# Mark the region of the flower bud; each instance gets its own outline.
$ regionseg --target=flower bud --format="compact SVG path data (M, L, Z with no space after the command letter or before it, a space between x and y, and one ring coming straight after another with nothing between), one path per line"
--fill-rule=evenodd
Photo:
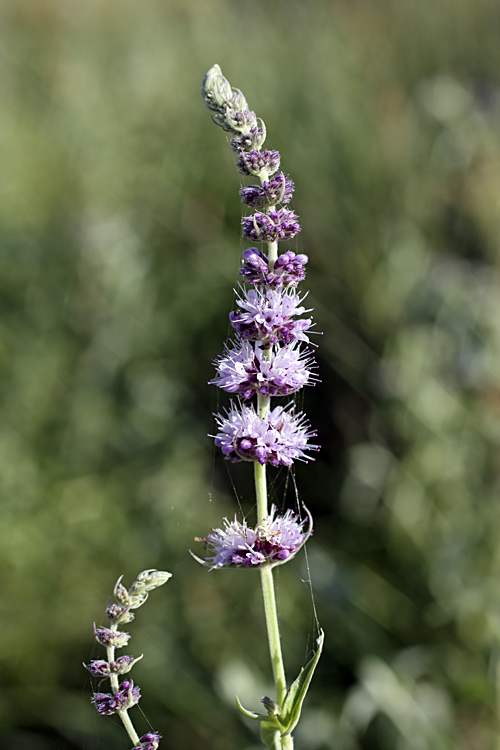
M130 598L130 609L136 609L142 606L146 601L148 597L148 592L142 591L143 592L134 593Z
M129 611L130 606L125 607L115 604L110 604L106 609L106 615L110 621L116 623L125 624L131 622L134 618L134 614Z
M239 110L243 111L248 109L248 104L242 92L238 89L232 87L232 94L231 98L230 103L231 108L235 110Z
M281 707L274 701L265 695L261 700L261 701L268 712L269 716L278 716L281 712Z
M118 703L115 698L113 694L109 693L95 693L91 699L100 715L111 715L115 713L119 710Z
M89 665L83 664L83 665L93 676L98 677L108 677L112 671L110 663L104 660L92 660Z
M97 711L102 715L110 715L129 708L138 703L140 699L140 688L134 685L133 680L122 682L118 691L113 694L109 693L95 693L92 698L92 701L96 707Z
M131 750L157 750L161 737L160 733L156 732L149 732L140 738L140 745Z
M233 91L229 83L223 75L220 66L215 63L205 75L202 84L201 92L204 103L210 109L216 112L224 111L225 107L231 100L233 96Z
M236 136L230 140L231 147L234 152L239 154L243 151L260 150L266 138L266 130L264 122L259 118L257 119L259 125L251 128L249 132L244 132Z
M114 588L114 595L118 603L125 607L129 607L131 603L129 594L126 588L121 583L123 576L120 576Z
M94 622L94 634L97 641L103 646L119 648L126 646L131 636L127 633L116 631L106 628L97 628Z
M132 656L125 655L120 657L115 661L111 663L110 667L112 672L116 674L121 675L128 673L132 668L136 662L143 658L143 654L139 657L135 658Z
M280 153L274 150L268 150L260 151L255 149L248 152L242 151L236 165L240 173L249 176L273 175L279 169L280 163Z
M257 118L254 112L248 109L236 110L228 107L223 115L215 114L212 119L218 124L222 126L224 130L233 133L248 133L257 128Z
M171 576L170 573L153 569L149 569L140 573L130 588L129 593L131 597L135 597L139 596L144 592L149 592L167 582Z
M133 680L128 680L122 682L118 691L114 695L115 699L121 704L121 709L128 709L139 702L140 698L140 688L134 685Z

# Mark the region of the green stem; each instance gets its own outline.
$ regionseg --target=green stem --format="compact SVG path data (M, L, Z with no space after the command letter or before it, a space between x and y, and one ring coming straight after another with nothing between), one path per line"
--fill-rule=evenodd
M263 566L260 570L265 614L271 659L273 672L277 693L277 702L282 707L286 694L286 680L282 655L278 620L272 568L268 566Z
M126 709L117 712L130 739L134 743L134 747L139 747L140 739L135 730L131 720Z
M264 566L260 570L265 615L270 654L278 704L283 707L287 691L285 671L281 647L273 574L272 567ZM264 522L268 515L268 506L266 465L262 465L256 461L254 467L258 523ZM271 398L258 393L257 402L257 410L260 417L265 418L270 411L271 403ZM291 736L283 737L277 732L275 739L276 750L293 750L293 740ZM267 243L269 267L271 271L278 257L278 241ZM271 360L271 348L263 351L263 357ZM268 179L268 175L264 174L260 176L262 184ZM275 206L266 206L267 213Z
M272 567L264 566L260 570L265 616L272 667L277 696L278 705L283 706L287 690L283 658L282 654L273 575ZM258 520L259 524L268 517L266 466L255 462L254 467ZM291 736L279 738L278 750L293 750L293 740ZM269 410L269 403L263 403L261 408ZM259 407L261 399L259 398Z
M278 245L277 241L268 244L268 255L270 270L272 271L274 267L274 263L275 263L278 257Z
M136 732L128 713L127 709L124 709L117 712L119 717L121 720L128 735L134 746L139 746L140 738ZM118 675L112 672L109 677L112 692L115 693L119 690L119 684ZM109 664L115 660L115 646L107 646L107 660ZM118 628L116 623L112 623L110 629L111 631L116 632Z
M268 515L267 502L267 488L266 469L265 465L262 465L256 461L254 464L254 471L257 505L257 520L259 524L266 519Z

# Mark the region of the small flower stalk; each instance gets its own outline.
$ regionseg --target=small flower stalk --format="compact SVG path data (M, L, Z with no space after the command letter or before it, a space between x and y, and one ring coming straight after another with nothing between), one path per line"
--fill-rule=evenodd
M95 677L110 680L111 693L99 692L93 694L92 701L99 714L104 715L118 714L134 746L131 750L157 750L162 736L157 732L149 732L139 738L127 711L140 702L140 689L129 677L119 682L121 676L129 673L132 668L142 657L125 656L115 657L115 650L127 646L130 639L130 634L119 630L120 626L132 622L135 616L133 610L137 609L145 603L151 591L167 582L172 574L152 569L141 572L128 591L122 583L122 576L118 580L114 589L115 602L107 605L106 614L110 622L110 627L96 627L94 622L94 635L98 643L106 648L106 659L93 660L83 666Z
M222 355L215 360L216 375L210 382L236 397L227 411L215 415L217 431L213 438L227 460L253 462L257 507L257 524L252 527L245 521L224 519L223 526L196 540L205 544L206 558L196 559L211 570L226 568L259 569L261 579L270 653L278 699L262 698L267 714L257 714L238 706L244 714L261 722L261 739L270 750L291 750L293 746L292 732L298 722L303 701L322 649L323 633L318 639L318 647L314 657L291 686L287 687L280 642L272 568L291 560L303 546L312 532L312 519L307 510L305 521L288 509L281 515L275 505L268 509L266 466L290 468L295 461L313 461L312 453L320 448L314 441L316 434L303 413L296 413L294 403L271 405L271 399L289 397L306 385L314 385L317 380L315 363L310 344L313 323L304 302L307 295L297 293L297 286L305 278L308 256L287 250L279 254L278 242L294 239L301 229L297 215L289 207L295 187L290 177L281 170L281 158L278 151L263 148L266 138L266 125L249 107L243 94L228 83L217 64L205 74L202 86L203 101L212 112L213 121L231 135L230 144L237 157L236 168L253 183L240 188L240 197L249 213L242 218L242 237L261 246L244 249L240 273L242 281L237 294L236 309L229 316L233 334Z

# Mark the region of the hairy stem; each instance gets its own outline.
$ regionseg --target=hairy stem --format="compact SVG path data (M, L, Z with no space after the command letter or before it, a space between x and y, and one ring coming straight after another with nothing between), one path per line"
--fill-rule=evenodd
M117 712L131 741L135 746L139 746L140 738L136 732L128 713L127 709L124 709ZM119 690L119 682L117 674L111 673L109 677L112 692L115 693ZM112 663L115 658L115 646L106 646L107 654L107 659L108 663ZM115 632L119 629L116 623L112 623L110 629L111 631Z

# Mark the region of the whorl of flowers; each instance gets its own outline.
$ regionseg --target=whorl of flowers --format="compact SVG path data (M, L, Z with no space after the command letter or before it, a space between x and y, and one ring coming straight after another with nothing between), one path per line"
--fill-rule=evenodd
M251 185L244 187L240 190L241 201L253 208L262 208L268 205L274 205L278 203L284 204L288 204L291 200L294 189L294 183L281 171L269 181L265 181L261 186L255 185Z
M223 567L238 567L255 568L267 563L276 565L285 562L301 548L310 534L312 529L304 530L305 520L301 520L291 510L287 510L283 516L277 515L277 508L273 504L269 517L252 528L247 525L246 520L240 522L235 518L232 522L225 518L223 528L215 528L205 539L197 539L205 544L208 555L203 563L209 565L211 570Z
M274 289L261 290L252 288L236 299L238 307L236 312L230 313L230 322L238 336L243 340L262 342L268 349L270 345L281 343L290 344L296 341L310 341L306 333L312 325L312 318L297 319L298 316L310 311L301 305L304 298L293 292Z
M266 358L260 342L237 341L234 347L229 349L217 360L217 376L209 382L228 392L237 394L245 400L258 393L265 396L288 396L315 379L311 371L313 360L310 350L300 349L298 345L272 349L270 358Z
M96 627L94 622L94 635L99 644L105 646L107 659L92 660L89 664L84 666L94 677L109 678L111 685L111 693L98 692L93 694L92 701L100 715L118 714L127 730L132 741L136 744L133 750L157 750L161 737L158 732L150 732L139 739L126 712L140 701L140 688L130 679L123 680L120 684L118 677L129 672L142 657L124 656L115 659L115 649L126 646L130 638L129 634L118 630L119 626L131 622L134 618L132 610L144 605L150 591L162 585L171 577L170 573L152 569L141 572L128 591L121 582L122 577L119 578L114 588L115 603L108 604L106 614L110 622L110 627Z
M312 459L305 451L317 450L318 446L309 444L309 438L315 436L315 431L309 429L309 424L304 414L294 415L292 409L278 406L271 410L267 416L263 418L258 414L253 406L236 406L234 404L226 416L216 415L219 431L215 437L215 446L220 447L225 457L233 462L246 461L257 461L261 464L281 465L290 467L295 460L307 461Z
M243 276L247 282L256 285L264 286L270 289L285 287L294 287L305 278L305 266L308 260L307 256L303 254L296 255L293 251L286 252L279 256L274 263L272 272L269 268L269 258L260 250L256 248L249 248L243 251L243 263L239 273Z
M215 360L217 372L211 383L238 397L225 414L216 414L218 431L213 437L227 460L290 467L295 460L311 460L311 452L319 448L310 442L315 433L302 413L295 414L293 405L270 407L271 397L285 397L316 381L312 351L302 346L308 343L312 320L303 304L306 295L299 295L295 288L305 277L306 255L287 250L280 255L277 242L294 238L301 230L297 215L288 207L294 191L294 183L280 168L282 160L278 151L265 149L266 129L264 123L251 111L243 94L225 79L218 65L214 65L205 76L202 87L202 97L207 107L212 110L214 122L232 135L231 146L237 156L236 167L241 174L261 182L241 187L240 198L250 212L242 218L242 237L257 243L266 243L267 251L253 247L244 250L240 275L250 288L241 287L236 297L236 309L229 314L234 336L223 354ZM213 553L212 569L228 565L253 567L288 557L298 549L302 528L288 512L278 517L275 507L266 521L272 526L249 528L244 523L225 521L225 526L206 537L207 549ZM296 540L288 545L282 541L292 537ZM254 397L257 403L246 403Z

